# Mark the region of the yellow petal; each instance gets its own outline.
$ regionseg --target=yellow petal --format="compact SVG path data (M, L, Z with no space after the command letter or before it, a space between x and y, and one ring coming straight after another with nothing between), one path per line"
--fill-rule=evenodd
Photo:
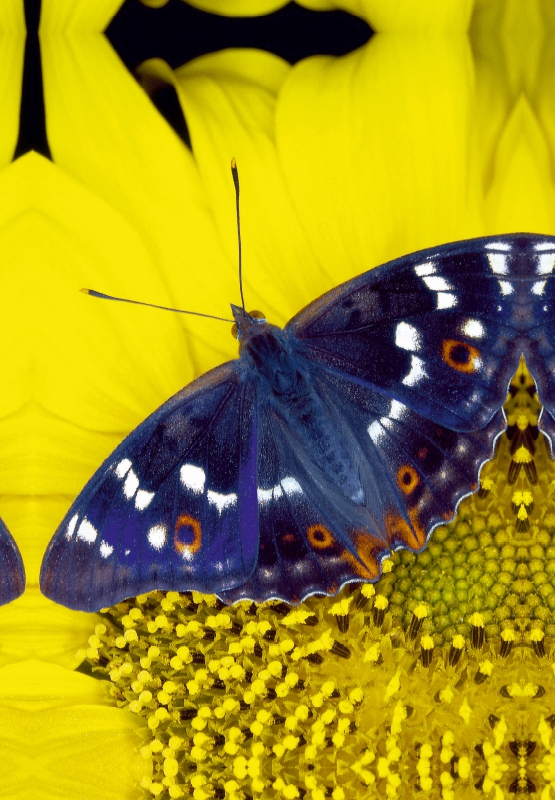
M25 29L23 3L18 0L7 0L0 4L0 107L2 111L2 124L0 128L0 167L7 165L12 159L17 140L19 129L19 111L21 92L25 38Z
M24 660L39 660L52 663L70 670L75 669L83 659L82 648L86 648L88 638L93 632L95 622L99 619L95 615L72 611L49 601L40 593L37 584L28 584L24 595L10 604L0 607L0 617L1 643L0 664L5 665ZM42 539L47 538L53 532L43 528L40 532ZM19 538L19 529L15 528L15 535ZM18 503L25 505L25 500Z
M468 27L474 4L473 0L452 0L448 3L441 0L393 0L389 2L381 0L323 0L299 0L300 4L315 10L328 10L340 8L367 20L375 31L382 32L400 32L416 34L423 33L464 33Z
M226 16L256 16L271 13L287 4L288 0L186 0L189 4L209 13L225 15ZM149 0L145 5L152 5L158 7L154 4L160 0Z
M481 189L473 150L473 77L471 55L465 37L412 37L405 35L388 34L375 36L367 46L341 59L315 58L302 62L292 69L282 89L277 112L277 142L288 187L319 262L337 283L389 259L426 246L482 234L480 214Z
M29 712L61 707L92 705L106 705L107 693L101 682L79 673L51 664L36 660L28 660L0 668L0 683L2 690L0 706Z
M96 0L92 3L87 0L43 0L41 8L40 33L44 43L49 35L62 33L66 34L99 33L105 29L110 21L122 4L123 0Z
M52 37L42 46L49 141L56 163L80 181L127 221L151 260L148 265L145 259L131 270L114 270L114 280L97 288L156 303L229 316L229 301L236 298L236 265L227 263L193 156L160 116L143 91L125 69L102 37ZM235 356L237 347L221 323L182 320L175 325L192 331L188 362L197 362L183 373L184 383L200 371L221 362L223 355ZM164 294L152 288L149 295L140 295L136 280L142 275L145 280L156 272L165 288ZM109 233L102 232L101 242L105 250L117 245ZM233 190L229 185L229 202L233 210ZM164 325L159 312L153 325ZM147 320L142 309L137 320ZM117 316L123 318L119 306Z
M1 797L25 800L31 797L41 800L86 800L93 797L97 800L130 800L137 797L137 784L144 775L148 775L149 763L136 754L137 733L137 717L120 709L95 706L73 706L32 712L9 708L0 708L0 744L5 764L10 765L3 775Z
M488 216L488 230L492 232L527 231L555 234L555 188L551 179L551 161L549 149L545 136L526 98L522 96L516 105L501 135L495 156L493 181L487 197L486 212Z
M243 276L248 307L261 309L272 321L282 325L298 310L313 299L322 270L316 261L284 182L275 143L275 107L279 89L290 69L282 60L261 51L230 50L200 58L172 73L166 65L151 62L143 66L143 74L148 71L175 83L190 131L197 163L230 261L236 258L237 238L234 214L230 214L230 185L229 156L236 156L241 183L241 219L244 259ZM295 277L295 291L291 292L291 277Z

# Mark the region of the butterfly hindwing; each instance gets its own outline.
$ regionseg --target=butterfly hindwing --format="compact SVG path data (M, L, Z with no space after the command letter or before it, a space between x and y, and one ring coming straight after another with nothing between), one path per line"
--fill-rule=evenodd
M477 487L480 465L491 456L495 439L505 428L504 414L499 410L483 429L466 433L456 432L428 419L396 400L389 400L374 389L357 384L342 376L323 370L315 370L315 382L327 405L332 408L340 429L347 429L357 444L357 465L364 464L367 477L365 484L365 505L379 528L386 531L388 547L393 550L403 546L417 551L422 548L433 527L452 518L459 500Z
M555 277L555 240L551 237L535 237L530 245L529 266L529 284L528 303L523 318L523 326L526 330L523 348L527 365L535 380L540 401L543 407L538 426L550 437L552 444L555 440Z
M379 573L381 558L389 552L388 544L379 525L368 513L360 497L357 503L345 496L319 466L305 437L294 431L267 402L259 410L258 506L260 542L257 565L250 579L243 585L218 595L227 602L256 598L279 598L295 604L311 593L336 593L340 586L351 580L375 580Z
M258 527L256 494L257 418L253 385L241 380L234 361L200 378L161 407L122 443L93 477L66 516L50 544L42 567L41 586L48 596L74 608L91 611L153 589L219 591L245 582L255 567L258 550Z

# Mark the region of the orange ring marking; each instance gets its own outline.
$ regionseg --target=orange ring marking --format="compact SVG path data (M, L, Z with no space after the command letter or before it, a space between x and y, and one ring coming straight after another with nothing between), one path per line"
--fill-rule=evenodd
M335 544L335 539L329 530L321 524L316 524L309 527L307 531L307 536L310 544L316 549L325 549Z
M480 351L472 345L460 341L449 339L442 341L442 357L445 363L450 367L462 373L470 374L474 372L478 369L480 357ZM461 348L466 351L467 361L462 362L453 358L454 350Z
M174 548L180 553L186 552L190 554L196 553L201 547L202 536L201 527L199 521L190 515L185 514L178 517L175 525L174 534ZM193 539L191 543L184 543L178 539L178 535L182 527L188 527L192 529L193 535Z
M413 492L415 488L419 485L420 479L416 470L411 465L402 465L397 472L397 481L399 486L403 493L407 495Z

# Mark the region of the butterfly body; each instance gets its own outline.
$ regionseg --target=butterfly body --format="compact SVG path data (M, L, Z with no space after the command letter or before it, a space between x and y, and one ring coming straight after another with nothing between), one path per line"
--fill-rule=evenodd
M377 580L384 555L400 547L421 550L434 526L452 517L461 498L476 488L480 465L492 455L493 442L506 426L502 408L510 381L523 352L548 410L544 430L555 430L554 337L555 291L550 277L555 269L555 239L522 234L449 244L410 255L370 271L330 291L301 311L282 329L232 306L240 347L239 358L202 376L173 397L130 434L94 475L68 513L48 547L41 573L41 589L50 597L75 609L94 610L151 589L214 592L227 602L276 598L295 603L316 592L333 594L349 580Z

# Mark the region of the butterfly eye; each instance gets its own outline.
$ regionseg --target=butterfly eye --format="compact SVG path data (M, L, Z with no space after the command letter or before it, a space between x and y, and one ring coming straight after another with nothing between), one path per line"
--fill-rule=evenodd
M266 318L264 313L257 310L253 310L255 311L247 312L248 317L255 319L264 319ZM236 339L238 339L238 330L237 325L238 324L234 323L231 330L232 336Z

